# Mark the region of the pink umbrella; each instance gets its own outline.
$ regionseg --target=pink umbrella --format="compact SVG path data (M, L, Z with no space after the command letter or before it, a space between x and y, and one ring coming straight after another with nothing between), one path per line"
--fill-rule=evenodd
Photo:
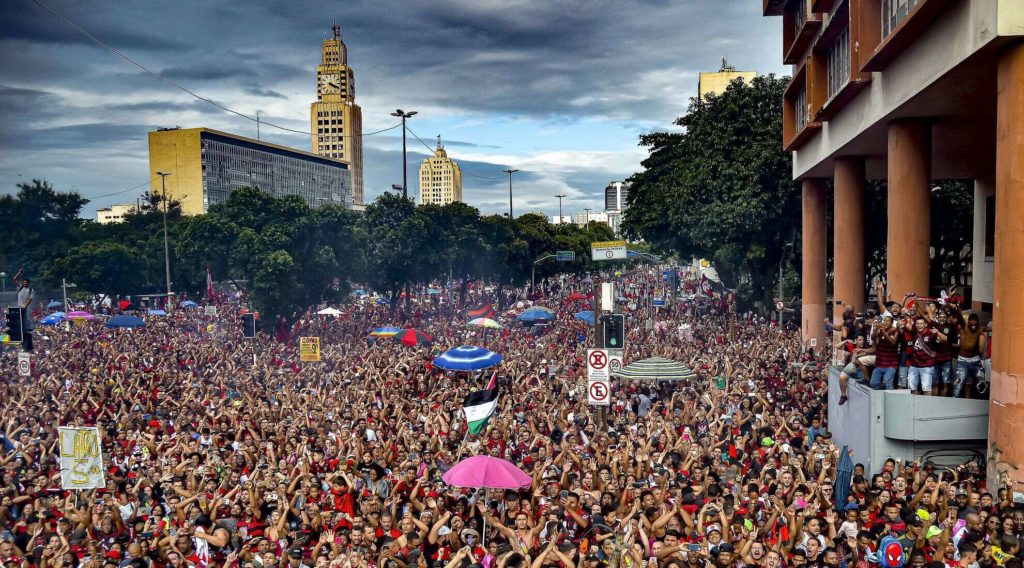
M458 487L504 489L511 489L516 490L528 487L532 484L532 478L507 460L486 455L478 455L466 459L460 462L443 474L442 479L450 485Z
M88 312L82 311L73 311L68 313L66 317L69 319L83 319L91 321L95 319L94 315Z

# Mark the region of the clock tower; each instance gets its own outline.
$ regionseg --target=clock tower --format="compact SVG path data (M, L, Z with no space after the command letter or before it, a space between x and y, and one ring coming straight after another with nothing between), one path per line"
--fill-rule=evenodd
M312 151L317 154L349 162L352 174L354 204L363 204L363 173L361 108L355 103L354 74L348 63L347 47L341 37L340 26L335 22L332 26L332 35L323 42L321 64L317 66L316 101L311 104Z

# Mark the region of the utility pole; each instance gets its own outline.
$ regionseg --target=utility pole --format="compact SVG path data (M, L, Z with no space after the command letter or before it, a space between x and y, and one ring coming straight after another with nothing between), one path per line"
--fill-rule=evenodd
M567 196L564 194L560 194L562 195L557 195L554 197L558 198L559 202L559 212L558 223L560 226L563 222L562 213L562 199Z
M165 266L166 288L167 297L165 306L170 312L171 306L171 286L169 256L169 247L167 217L169 205L169 201L166 190L166 177L173 174L170 173L156 172L162 178L162 200L164 201L163 222L164 243L165 253Z
M512 189L512 174L519 171L518 169L507 169L502 172L509 174L509 216L510 220L513 219Z
M586 213L586 220L584 224L585 227L589 225L590 219L590 214L591 208L584 208Z
M401 109L397 109L395 112L391 113L391 116L400 117L402 120L403 144L403 198L408 199L407 166L407 144L406 119L411 117L417 114L417 111L412 111L406 112Z

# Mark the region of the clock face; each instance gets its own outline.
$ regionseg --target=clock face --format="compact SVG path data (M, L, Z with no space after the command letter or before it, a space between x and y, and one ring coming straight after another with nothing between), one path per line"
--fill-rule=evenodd
M322 94L335 94L340 92L340 75L336 73L323 73L318 76L318 92Z

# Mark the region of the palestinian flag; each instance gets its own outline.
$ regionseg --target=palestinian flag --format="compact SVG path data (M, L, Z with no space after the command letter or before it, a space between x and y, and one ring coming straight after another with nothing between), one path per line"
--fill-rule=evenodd
M490 303L485 305L478 309L474 310L469 310L468 314L472 319L481 318L489 318L493 319L496 315L496 312Z
M497 375L495 371L485 389L472 392L467 396L464 402L464 411L468 424L469 433L476 434L483 430L496 409L497 405L498 391L496 383Z

